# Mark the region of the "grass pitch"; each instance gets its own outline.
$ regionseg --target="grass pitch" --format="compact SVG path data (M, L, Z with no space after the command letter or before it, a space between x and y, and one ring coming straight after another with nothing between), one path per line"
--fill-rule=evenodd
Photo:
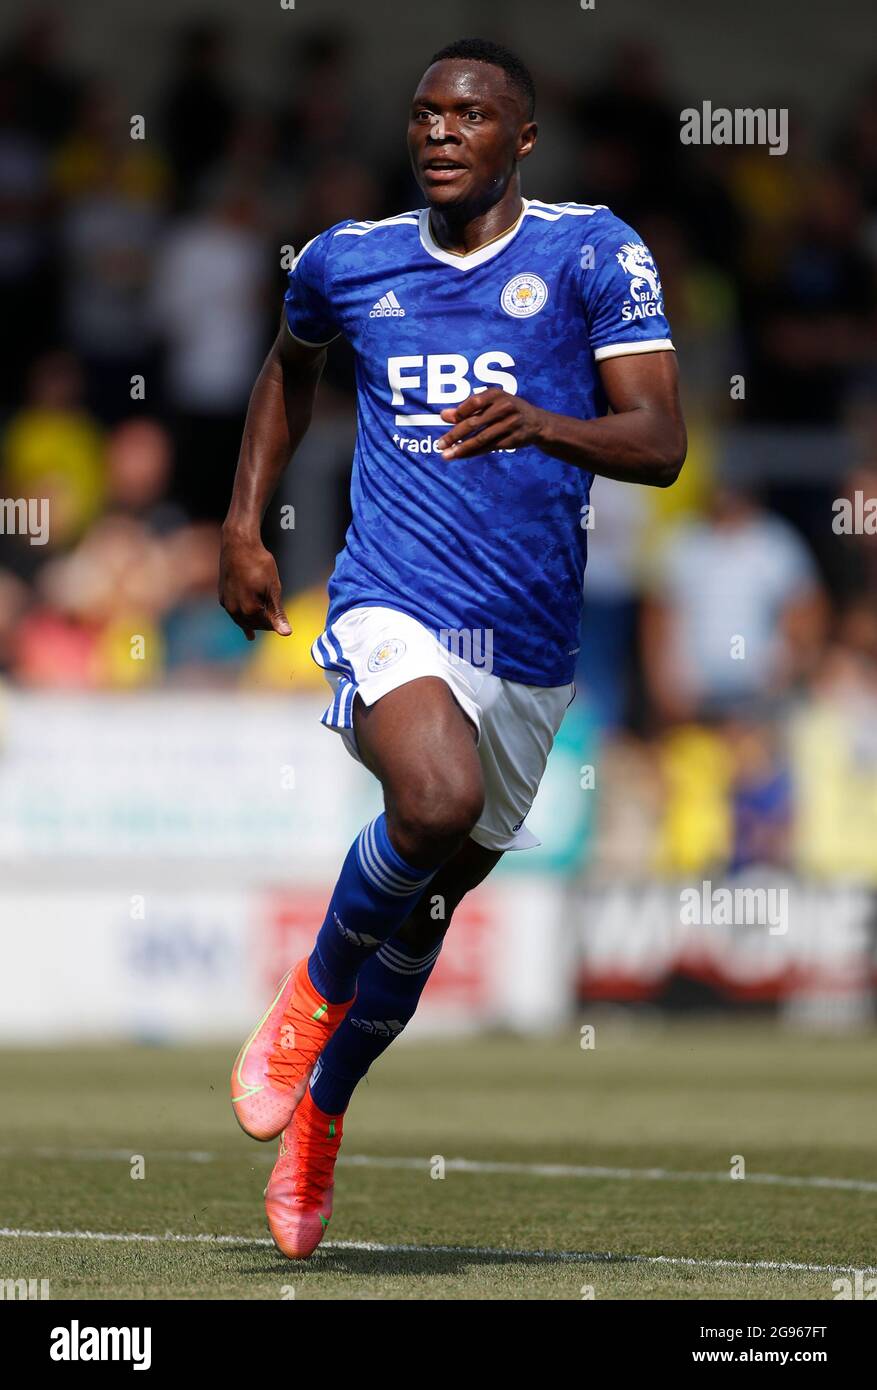
M49 1278L52 1299L581 1299L592 1288L595 1299L832 1299L837 1268L801 1269L799 1265L871 1267L877 1264L875 1045L873 1035L838 1038L785 1033L770 1025L694 1023L620 1025L598 1025L596 1049L583 1052L577 1029L546 1043L504 1038L397 1045L378 1063L348 1112L328 1241L308 1263L289 1263L267 1242L261 1196L277 1145L256 1145L237 1129L227 1100L228 1071L236 1048L117 1048L0 1053L4 1121L0 1146L0 1278ZM745 1179L729 1178L735 1155L745 1160ZM446 1160L445 1178L433 1178L435 1156ZM132 1179L137 1155L146 1176Z

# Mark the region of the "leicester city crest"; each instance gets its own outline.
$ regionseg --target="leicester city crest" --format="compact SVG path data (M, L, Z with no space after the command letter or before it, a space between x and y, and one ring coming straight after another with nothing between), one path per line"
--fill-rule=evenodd
M525 317L533 315L544 306L548 298L548 287L542 278L534 274L520 274L511 279L505 286L501 294L501 307L509 314L515 317Z
M397 661L404 653L406 649L405 643L400 639L390 638L384 640L374 649L369 657L367 665L370 672L376 673L386 668Z

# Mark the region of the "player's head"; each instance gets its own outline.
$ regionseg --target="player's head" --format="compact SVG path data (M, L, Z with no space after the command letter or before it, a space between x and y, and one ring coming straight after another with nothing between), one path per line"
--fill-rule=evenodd
M497 202L517 173L518 162L529 154L536 140L537 127L533 120L535 95L532 77L523 62L505 48L488 40L465 39L446 46L433 56L412 100L407 139L415 176L429 204L439 208L464 207L476 212Z

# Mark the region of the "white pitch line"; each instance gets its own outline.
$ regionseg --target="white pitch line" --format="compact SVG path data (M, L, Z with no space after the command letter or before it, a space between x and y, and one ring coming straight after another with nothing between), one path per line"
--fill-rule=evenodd
M445 1170L483 1174L511 1174L559 1178L669 1181L678 1182L695 1181L767 1184L783 1186L877 1192L877 1181L755 1173L739 1179L732 1179L729 1173L676 1171L657 1168L641 1169L555 1164L530 1164L496 1161L474 1161L460 1158L445 1160ZM386 1158L363 1155L340 1156L337 1163L352 1166L429 1170L430 1161L414 1158Z
M63 1157L73 1161L119 1161L129 1163L135 1155L132 1149L61 1149L40 1146L28 1151L32 1156L55 1161ZM151 1157L172 1161L182 1161L202 1164L212 1162L218 1155L209 1151L186 1150L151 1151ZM0 1149L2 1156L10 1156L16 1151L8 1149Z
M850 1273L877 1274L877 1267L759 1260L705 1259L659 1255L644 1255L607 1252L579 1252L566 1250L522 1249L470 1246L395 1244L355 1241L323 1241L319 1251L333 1250L385 1254L421 1254L475 1256L507 1260L538 1260L547 1262L629 1264L647 1264L704 1268L755 1269L789 1272ZM57 1230L43 1231L0 1227L0 1238L34 1239L85 1240L107 1243L167 1243L266 1247L274 1244L267 1237L177 1233L109 1233L84 1230L64 1231Z
M455 1158L445 1160L445 1171L491 1175L508 1174L540 1177L600 1180L637 1181L745 1183L755 1185L877 1193L877 1181L817 1176L799 1176L756 1172L735 1180L727 1172L681 1171L653 1168L640 1169L560 1164L532 1164L498 1161L481 1161ZM39 1147L30 1150L0 1149L0 1156L11 1157L23 1154L52 1160L65 1159L77 1161L117 1161L131 1163L133 1152L123 1149L69 1149ZM432 1160L415 1157L387 1157L363 1155L340 1155L338 1166L393 1169L429 1172ZM148 1150L144 1157L155 1160L182 1161L204 1164L223 1158L230 1159L234 1154L205 1151L171 1150Z

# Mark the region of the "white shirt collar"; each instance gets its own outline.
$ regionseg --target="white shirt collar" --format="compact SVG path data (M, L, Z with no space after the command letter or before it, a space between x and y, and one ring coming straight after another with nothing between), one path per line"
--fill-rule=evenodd
M430 208L425 208L419 211L419 231L421 244L426 252L435 259L463 271L473 269L491 259L502 251L516 235L522 226L528 205L528 199L522 199L522 209L519 217L513 225L504 235L465 255L457 255L442 248L433 238L429 224Z

